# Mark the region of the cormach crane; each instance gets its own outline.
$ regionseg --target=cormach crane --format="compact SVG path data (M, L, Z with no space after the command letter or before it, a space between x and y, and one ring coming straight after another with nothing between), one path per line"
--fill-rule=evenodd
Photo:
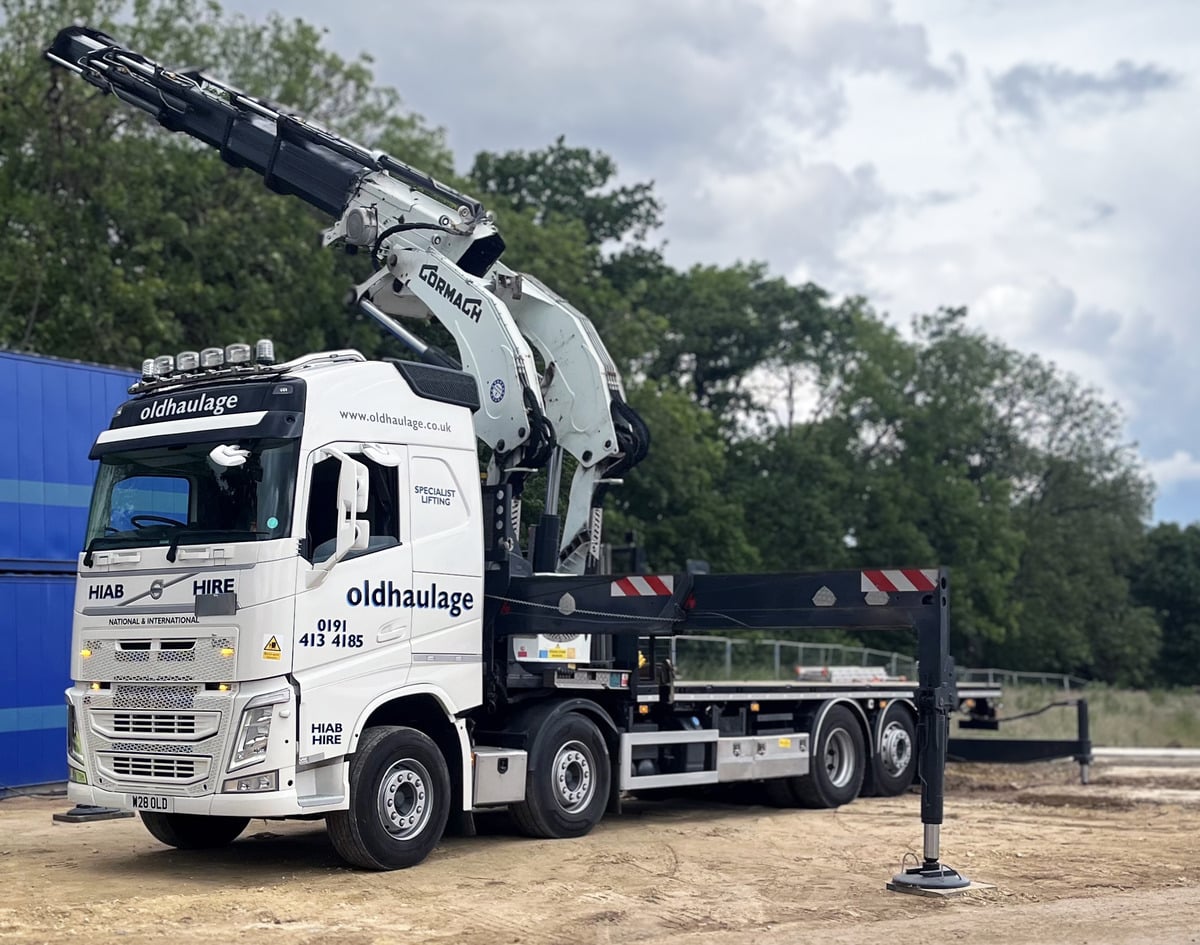
M475 434L491 449L488 482L512 487L514 531L519 527L521 489L528 474L547 469L547 497L534 554L535 570L581 574L596 569L605 489L646 456L649 431L626 401L619 373L588 318L539 281L500 262L505 245L491 215L478 201L386 154L373 152L272 104L194 70L174 72L95 30L75 26L61 32L45 55L54 63L71 70L99 89L153 115L164 128L192 136L217 149L226 163L258 172L272 191L294 195L337 219L324 233L324 244L369 253L375 269L354 291L355 304L428 363L460 367L459 363L406 328L403 323L436 318L455 338L462 369L476 378L482 407L475 414ZM577 460L561 537L557 509L564 450ZM545 369L539 377L530 344L539 352Z

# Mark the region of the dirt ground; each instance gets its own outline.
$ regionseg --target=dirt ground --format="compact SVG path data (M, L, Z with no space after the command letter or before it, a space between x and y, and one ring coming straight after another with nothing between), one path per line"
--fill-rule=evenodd
M943 848L945 860L979 883L995 884L949 901L888 893L885 882L920 844L919 798L864 799L836 811L786 811L701 797L636 803L580 841L532 841L518 837L503 817L490 817L474 839L447 839L427 862L410 871L373 875L341 867L319 823L253 822L238 843L217 853L183 853L158 845L134 819L73 826L53 823L50 815L69 806L61 799L15 798L0 803L0 943L170 942L176 945L222 941L340 945L410 942L546 945L596 943L764 945L799 942L969 941L973 943L1200 943L1200 769L1099 767L1089 788L1078 785L1073 764L1016 767L952 766Z

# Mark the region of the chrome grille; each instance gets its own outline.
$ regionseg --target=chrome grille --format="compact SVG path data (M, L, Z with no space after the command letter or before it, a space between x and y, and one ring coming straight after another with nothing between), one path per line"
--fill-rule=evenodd
M177 686L160 687L154 686L118 685L114 687L113 704L115 708L162 709L174 708L189 709L193 707L199 687Z
M110 689L86 690L79 728L90 770L96 770L95 785L109 791L147 792L180 796L200 796L213 790L209 779L226 753L233 717L234 692L213 690L194 683L185 685L116 683Z
M192 754L195 747L187 743L150 743L114 741L110 747L113 751L139 753L149 752L157 754Z
M120 778L143 779L187 780L196 777L197 761L191 758L162 757L145 755L110 755L109 759L111 771Z
M230 679L235 666L236 638L228 633L218 633L211 636L107 639L96 638L86 641L85 646L91 653L86 659L87 678L117 682L220 682Z
M121 734L153 735L157 734L188 735L195 734L197 729L195 714L178 714L114 712L111 719L111 729L114 733Z

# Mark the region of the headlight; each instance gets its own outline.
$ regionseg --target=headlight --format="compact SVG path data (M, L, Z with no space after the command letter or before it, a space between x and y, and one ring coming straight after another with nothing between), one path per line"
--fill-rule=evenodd
M236 749L228 769L232 770L262 760L266 755L269 739L271 725L276 705L288 702L290 698L290 690L282 690L252 699L242 714L234 744Z

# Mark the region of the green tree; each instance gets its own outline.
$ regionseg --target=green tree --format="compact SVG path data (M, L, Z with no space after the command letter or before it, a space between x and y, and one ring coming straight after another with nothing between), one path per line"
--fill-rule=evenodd
M681 569L688 558L707 560L715 571L755 570L760 564L758 553L748 537L741 504L728 492L726 450L713 417L696 407L682 391L648 382L631 390L630 402L654 432L650 456L626 478L625 485L613 491L607 528L610 539L615 536L618 543L627 530L637 532L653 567L664 570Z
M518 213L529 212L532 222L539 226L550 226L557 220L577 221L583 226L588 242L597 245L610 241L642 240L661 223L661 202L654 196L652 183L615 186L617 167L611 156L582 147L568 147L561 135L550 147L533 152L514 151L498 154L484 151L477 156L468 177L482 192L504 197L509 207Z
M1174 523L1163 523L1148 531L1144 555L1131 563L1131 579L1134 601L1152 613L1162 631L1161 649L1155 669L1156 680L1171 685L1200 685L1200 526L1193 524L1183 527Z
M9 39L0 50L0 195L7 214L7 237L0 245L0 345L130 365L148 354L269 334L284 352L353 345L372 353L380 347L380 333L349 316L342 303L356 271L346 260L318 247L313 234L324 221L298 200L282 200L265 189L257 175L235 171L189 139L165 133L148 118L46 63L40 53L63 25L83 20L168 63L197 63L248 91L285 104L436 170L450 165L442 134L401 109L395 91L374 86L367 58L349 62L324 48L320 33L307 24L273 15L258 25L202 0L140 0L131 6L113 0L37 3L27 0L0 0L0 11Z

